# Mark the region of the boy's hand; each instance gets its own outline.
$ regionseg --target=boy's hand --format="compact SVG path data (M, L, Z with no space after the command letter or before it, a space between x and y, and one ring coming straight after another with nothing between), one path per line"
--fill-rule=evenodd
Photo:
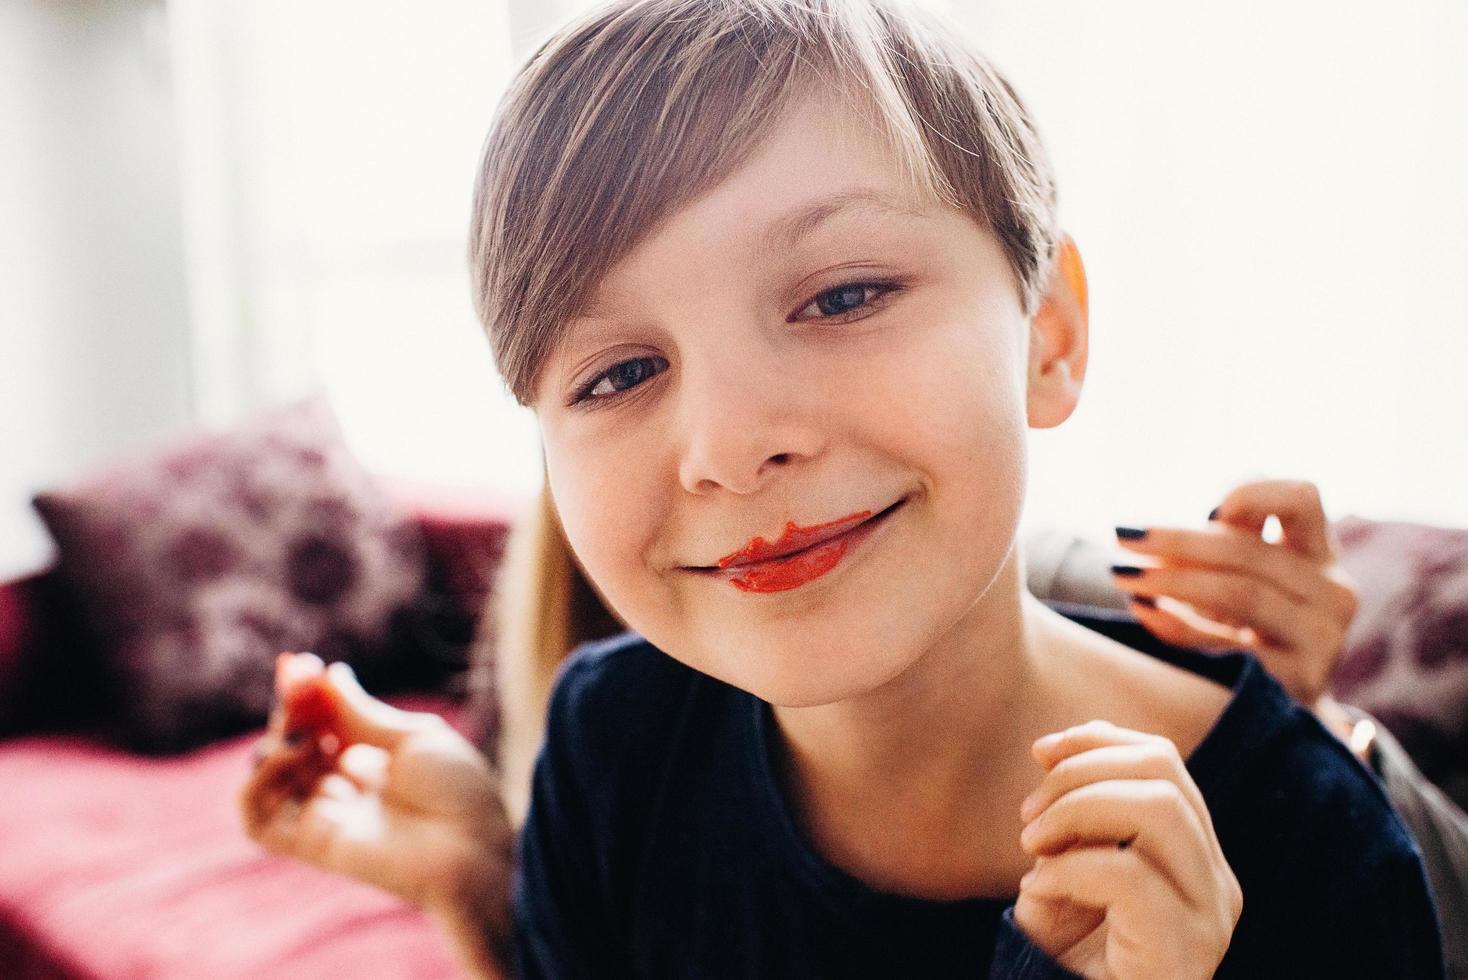
M496 776L485 757L438 715L400 710L366 694L346 664L333 664L329 671L314 654L282 654L276 666L277 703L255 755L255 767L238 792L238 802L245 833L267 849L384 889L418 906L456 932L462 930L462 919L472 916L479 935L508 945L511 832L500 801Z
M1095 721L1037 739L1031 752L1048 773L1020 812L1027 822L1020 844L1038 859L1021 883L1014 919L1031 940L1067 969L1094 980L1191 980L1211 977L1225 954L1242 909L1243 893L1220 848L1204 801L1171 740Z
M1119 545L1151 559L1146 565L1113 566L1113 583L1133 597L1129 609L1150 632L1172 644L1218 650L1249 649L1296 700L1320 713L1329 711L1328 685L1357 607L1357 590L1337 562L1317 487L1309 482L1270 480L1245 483L1229 493L1204 530L1149 527L1141 537L1118 536ZM1278 543L1267 543L1260 535L1270 515L1278 517L1284 535ZM1151 605L1162 598L1167 605Z

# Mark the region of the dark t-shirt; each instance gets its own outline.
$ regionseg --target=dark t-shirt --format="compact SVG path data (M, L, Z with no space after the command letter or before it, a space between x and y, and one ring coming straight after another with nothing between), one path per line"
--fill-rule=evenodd
M686 667L631 632L579 647L562 669L551 698L547 738L536 765L531 806L520 842L516 883L516 971L524 977L863 977L1072 978L1028 939L1013 921L1013 899L926 900L878 892L821 858L797 828L773 763L774 720L767 702ZM1245 652L1215 655L1164 645L1123 613L1057 605L1071 619L1164 660L1229 686L1234 692L1225 710L1186 764L1206 800L1222 849L1244 893L1244 910L1217 978L1441 978L1443 971L1436 920L1418 852L1369 772Z

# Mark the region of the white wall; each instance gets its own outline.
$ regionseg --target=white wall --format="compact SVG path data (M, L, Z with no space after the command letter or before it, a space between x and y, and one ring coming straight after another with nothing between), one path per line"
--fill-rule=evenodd
M190 421L186 318L172 96L160 4L143 0L14 0L0 5L0 398L0 579L41 567L51 559L51 544L28 504L32 492L76 476L107 457L182 428Z
M1468 525L1468 460L1463 433L1468 416L1468 233L1468 6L1448 0L1409 0L1397 4L1253 1L1210 5L1133 1L975 4L954 0L951 10L1014 81L1040 122L1059 172L1063 216L1089 264L1092 305L1092 360L1081 407L1064 427L1035 435L1029 518L1106 536L1112 523L1201 522L1225 489L1254 476L1302 476L1320 484L1328 512Z
M181 108L196 355L203 421L218 425L318 385L326 388L356 454L373 469L386 474L528 493L539 483L539 450L532 417L505 393L471 304L465 256L472 188L481 143L510 68L512 38L541 29L546 10L528 8L511 22L502 3L465 0L366 5L350 0L176 0L171 6L173 43L185 92Z

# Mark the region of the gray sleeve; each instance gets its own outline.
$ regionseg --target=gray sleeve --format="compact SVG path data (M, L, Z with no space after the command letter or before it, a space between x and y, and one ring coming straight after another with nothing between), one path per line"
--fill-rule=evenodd
M1376 725L1376 769L1387 796L1418 845L1433 893L1444 945L1444 954L1449 980L1468 980L1468 816L1421 773L1403 748L1379 721ZM1343 706L1353 719L1371 718L1366 712L1352 706Z

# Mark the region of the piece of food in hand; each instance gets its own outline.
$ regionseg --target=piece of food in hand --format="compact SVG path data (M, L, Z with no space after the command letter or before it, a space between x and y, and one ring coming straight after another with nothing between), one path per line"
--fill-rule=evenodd
M342 737L337 724L337 715L325 672L310 660L283 652L276 660L276 690L283 692L284 725L287 733L304 732L312 742L328 755L333 755L342 747Z

